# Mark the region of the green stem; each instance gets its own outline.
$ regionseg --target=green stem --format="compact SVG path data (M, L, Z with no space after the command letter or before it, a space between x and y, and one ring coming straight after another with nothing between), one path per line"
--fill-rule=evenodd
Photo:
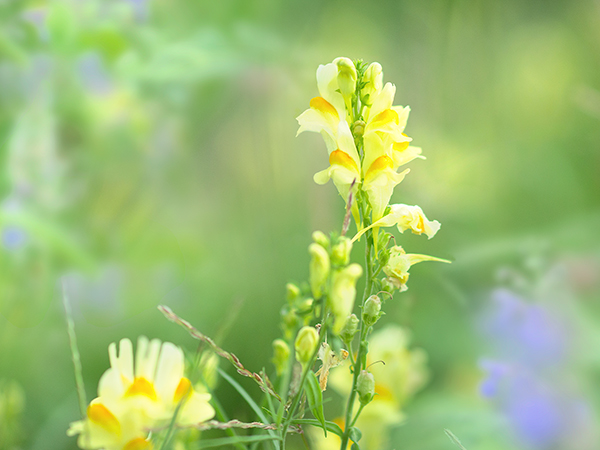
M324 300L322 310L321 327L319 335L319 340L317 345L310 360L303 369L301 380L299 385L298 392L296 393L289 410L285 421L282 427L282 450L285 450L286 436L287 431L290 425L301 398L303 392L303 388L309 371L314 364L321 346L325 339L327 328L326 304Z
M345 419L345 428L342 437L340 450L346 450L348 445L350 430L363 408L359 409L356 417L352 418L352 414L356 397L356 392L358 377L363 366L366 362L366 346L364 342L368 334L370 327L366 326L361 313L360 322L359 348L356 360L353 369L354 370L352 387L347 403ZM366 280L361 309L361 311L367 298L372 294L374 277L373 279L372 254L373 238L370 230L367 239L365 251L366 267Z

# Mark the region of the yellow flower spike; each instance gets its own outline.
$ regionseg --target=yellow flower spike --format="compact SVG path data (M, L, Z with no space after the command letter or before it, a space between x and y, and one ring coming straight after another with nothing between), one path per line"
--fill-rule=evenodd
M334 334L339 335L353 309L356 295L356 282L363 272L362 267L358 264L354 263L346 267L335 272L332 277L332 287L330 295L328 299L329 306L334 319L332 330Z
M386 215L368 227L362 230L356 234L352 241L359 239L367 230L373 227L388 227L396 225L401 234L409 228L415 234L419 235L425 233L430 240L439 230L441 225L437 220L429 221L420 207L402 204L394 204L390 206L390 213Z
M389 276L388 280L398 289L402 292L408 289L406 285L409 277L409 270L411 266L424 261L435 261L447 263L451 263L451 261L427 255L415 254L406 254L402 247L396 246L391 249L389 261L383 269L384 273Z

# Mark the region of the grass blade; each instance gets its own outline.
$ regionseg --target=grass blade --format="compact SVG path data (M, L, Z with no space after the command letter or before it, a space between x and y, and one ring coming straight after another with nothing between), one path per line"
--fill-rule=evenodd
M444 429L445 434L447 435L450 440L462 450L466 450L466 449L462 444L458 438L449 430L448 429Z
M63 279L62 284L62 295L67 325L67 330L69 341L71 354L74 367L76 387L79 403L80 412L83 420L86 416L87 402L82 373L82 368L80 356L78 349L75 331L74 323L70 306L67 296Z

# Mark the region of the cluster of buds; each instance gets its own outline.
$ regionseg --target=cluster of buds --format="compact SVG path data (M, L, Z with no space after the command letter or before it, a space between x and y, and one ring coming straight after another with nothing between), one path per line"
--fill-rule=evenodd
M363 272L362 267L355 263L349 264L352 247L351 239L343 236L339 237L332 243L322 232L314 232L313 237L314 242L308 247L311 257L309 277L311 289L315 299L327 297L327 306L333 317L332 331L336 336L340 333L353 309L356 296L356 284Z

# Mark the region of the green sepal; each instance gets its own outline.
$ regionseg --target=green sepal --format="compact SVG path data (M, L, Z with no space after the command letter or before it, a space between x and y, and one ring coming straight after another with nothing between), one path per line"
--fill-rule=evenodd
M362 433L359 428L355 427L351 427L349 431L349 438L355 443L359 442L362 437Z

